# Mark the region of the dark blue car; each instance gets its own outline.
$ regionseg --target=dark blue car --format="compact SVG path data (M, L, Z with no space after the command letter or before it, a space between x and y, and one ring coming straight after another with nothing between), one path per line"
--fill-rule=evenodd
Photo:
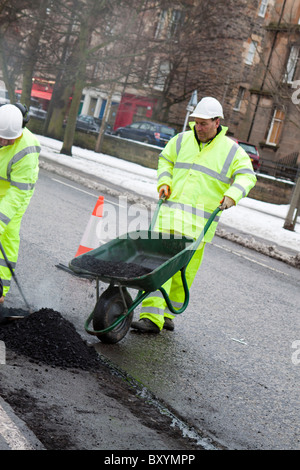
M115 135L125 138L142 142L159 146L163 148L171 138L176 135L177 131L173 128L166 125L143 121L144 122L136 122L124 127L120 127L115 131Z

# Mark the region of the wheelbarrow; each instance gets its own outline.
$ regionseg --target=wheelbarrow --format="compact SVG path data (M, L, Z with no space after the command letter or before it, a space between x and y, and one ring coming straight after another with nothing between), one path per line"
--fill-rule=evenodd
M87 333L97 336L102 343L116 343L124 337L130 328L135 308L152 292L160 290L170 311L174 314L180 314L187 308L189 301L189 290L186 279L186 269L188 264L214 219L221 209L217 207L211 215L197 240L192 238L174 234L153 231L162 202L163 204L164 198L160 198L148 230L142 230L128 233L108 242L101 246L75 258L69 263L69 267L75 274L89 279L96 280L97 301L94 309L85 322L84 326ZM175 308L163 286L164 283L180 270L185 297L183 304L180 308ZM99 281L109 283L109 287L99 296ZM127 289L136 289L138 293L133 301ZM135 274L128 276L128 271L132 272L132 267ZM93 329L89 326L93 323Z

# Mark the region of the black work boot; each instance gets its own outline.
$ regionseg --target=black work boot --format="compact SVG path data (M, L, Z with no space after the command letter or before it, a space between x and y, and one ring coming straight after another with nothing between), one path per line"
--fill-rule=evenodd
M160 329L159 328L155 323L150 320L146 318L143 318L138 321L136 321L132 322L131 326L132 328L137 330L142 333L153 333L157 334L160 333Z
M164 323L163 329L170 330L168 331L173 331L175 327L174 323L172 319L168 317L165 317L164 322Z

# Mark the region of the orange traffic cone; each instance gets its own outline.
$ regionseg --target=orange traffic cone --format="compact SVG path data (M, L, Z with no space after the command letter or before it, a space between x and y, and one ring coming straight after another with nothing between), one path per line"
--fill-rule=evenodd
M101 220L103 213L104 197L100 195L95 206L92 214L88 223L75 257L85 253L99 247L99 237L97 234L97 227ZM98 233L99 235L99 228Z

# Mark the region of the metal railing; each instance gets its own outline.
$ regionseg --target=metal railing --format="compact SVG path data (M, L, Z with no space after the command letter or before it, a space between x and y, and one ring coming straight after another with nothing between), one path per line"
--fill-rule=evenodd
M283 161L283 159L277 161L269 160L264 158L260 160L261 165L259 171L261 173L269 175L281 179L286 179L295 182L300 175L300 166L294 163L291 164L289 160Z

